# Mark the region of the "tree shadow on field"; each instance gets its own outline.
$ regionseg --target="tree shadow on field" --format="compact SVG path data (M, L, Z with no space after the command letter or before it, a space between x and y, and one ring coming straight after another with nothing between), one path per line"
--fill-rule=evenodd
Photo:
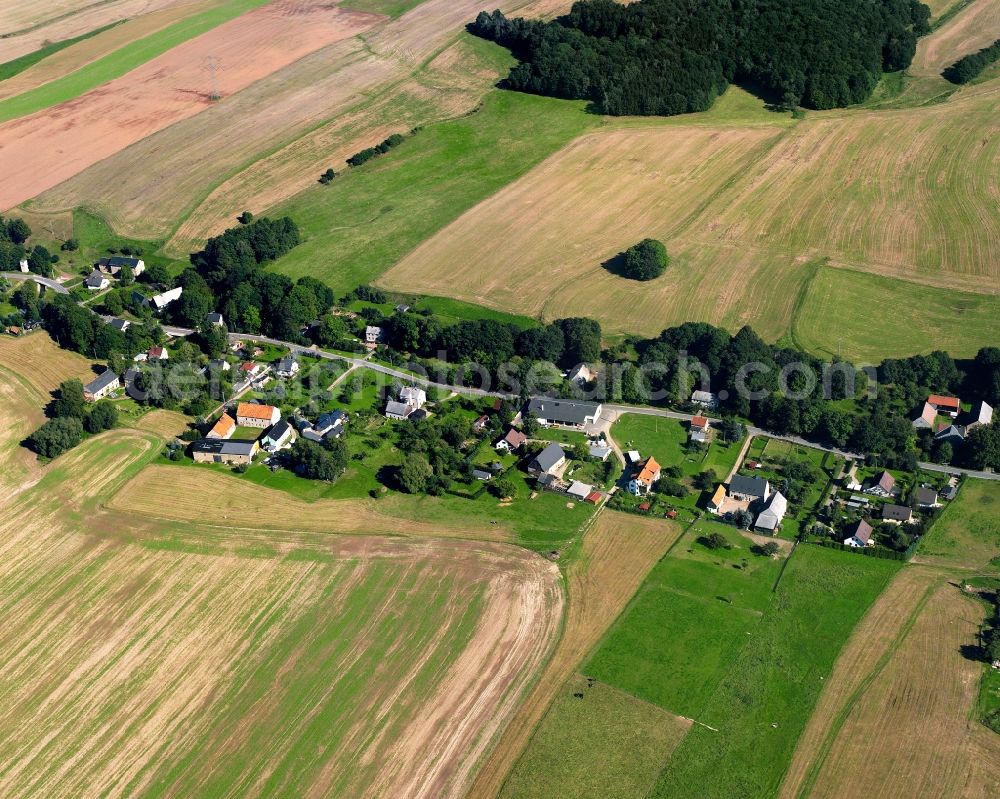
M987 657L985 649L981 646L977 644L964 644L959 647L959 653L967 660L982 663L987 661Z
M626 279L632 279L625 273L625 260L626 256L624 250L602 262L600 266L613 275Z

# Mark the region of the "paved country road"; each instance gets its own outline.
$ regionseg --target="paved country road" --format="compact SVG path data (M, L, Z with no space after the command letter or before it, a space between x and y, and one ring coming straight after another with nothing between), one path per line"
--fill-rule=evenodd
M468 387L436 382L399 369L370 361L368 357L356 358L323 350L315 346L308 347L280 340L253 334L229 333L229 342L246 341L256 341L286 348L292 352L332 360L337 360L351 364L352 368L361 367L412 383L470 396L516 399L515 395L505 392L494 392ZM604 404L600 432L610 433L610 427L621 413L630 413L655 416L682 421L690 421L694 415L662 408L612 404ZM861 459L863 455L809 441L800 437L777 434L754 426L747 426L748 437L763 436L832 453L846 458ZM989 480L1000 480L1000 474L929 463L919 463L918 467L925 470ZM69 290L54 280L33 274L2 272L1 276L14 281L32 280L61 294L69 294ZM184 337L194 333L194 329L172 326L163 326L167 335ZM622 459L622 453L616 448L616 455ZM102 317L107 322L114 317Z
M61 294L70 294L69 290L64 286L53 279L43 277L39 275L31 273L11 272L1 272L0 276L12 281L21 281L32 280L45 287L50 288L55 292Z

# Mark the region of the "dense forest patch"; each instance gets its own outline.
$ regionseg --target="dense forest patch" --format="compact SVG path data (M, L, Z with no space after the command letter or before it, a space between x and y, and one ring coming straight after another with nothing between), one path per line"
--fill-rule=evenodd
M624 6L612 0L581 0L566 15L550 22L507 18L499 11L479 14L469 31L508 47L520 61L502 84L515 90L570 99L589 99L598 113L614 115L668 115L707 110L730 82L750 85L780 106L825 109L861 102L867 98L883 73L906 69L915 54L917 36L929 32L929 8L916 0L642 0Z

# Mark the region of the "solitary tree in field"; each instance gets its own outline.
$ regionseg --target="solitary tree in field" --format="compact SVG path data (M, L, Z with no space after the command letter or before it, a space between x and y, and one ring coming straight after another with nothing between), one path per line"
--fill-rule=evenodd
M718 532L713 532L702 539L703 544L711 549L730 549L731 546L725 536Z
M652 280L662 275L665 271L669 263L669 257L665 247L662 242L647 238L626 250L622 270L625 277L642 281Z

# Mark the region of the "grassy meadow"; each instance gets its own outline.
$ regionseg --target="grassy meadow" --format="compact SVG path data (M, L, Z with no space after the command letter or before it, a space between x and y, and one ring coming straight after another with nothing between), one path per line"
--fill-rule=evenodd
M961 486L957 498L948 505L929 533L921 541L917 550L916 560L936 565L981 570L1000 570L1000 482L981 480L966 480Z
M293 217L303 232L303 243L275 264L275 268L294 277L306 274L322 279L339 292L374 280L419 244L467 210L530 169L598 121L583 112L583 104L494 90L474 113L456 120L429 125L389 153L354 169L345 168L332 184L308 189L271 211ZM411 288L401 282L393 288L408 293Z
M642 797L651 788L659 771L687 730L688 724L657 707L607 685L575 674L559 691L524 755L504 784L499 799L604 799L611 796Z
M811 546L797 547L758 625L739 649L726 673L697 718L716 730L695 725L675 751L650 797L774 797L801 734L837 657L853 629L900 566L892 562L859 557ZM700 627L702 634L711 635L711 628Z

